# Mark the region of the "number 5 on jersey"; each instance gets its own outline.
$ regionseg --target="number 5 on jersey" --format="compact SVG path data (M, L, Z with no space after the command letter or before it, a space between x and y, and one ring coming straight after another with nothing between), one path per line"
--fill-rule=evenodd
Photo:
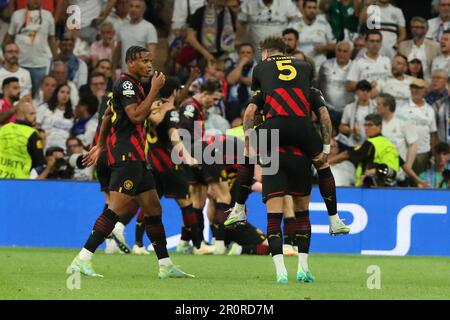
M294 79L297 75L297 71L295 68L292 64L292 60L282 60L280 61L276 61L277 69L281 72L285 71L289 71L289 74L284 73L280 73L280 74L278 78L283 81L290 81Z

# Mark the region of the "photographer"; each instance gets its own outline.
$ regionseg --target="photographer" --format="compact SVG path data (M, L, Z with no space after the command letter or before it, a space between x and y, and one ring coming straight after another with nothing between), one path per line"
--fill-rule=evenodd
M394 186L396 175L399 169L400 163L399 157L394 145L388 139L382 135L382 118L377 114L370 114L365 117L364 126L367 139L362 145L341 153L335 156L330 157L329 162L331 165L339 163L345 160L350 160L356 166L355 181L355 185L368 187L373 186Z
M88 153L83 149L83 145L81 139L74 137L70 137L66 142L67 151L68 155L68 164L74 171L73 179L79 181L86 181L93 180L93 167L86 168L82 163L83 155Z
M70 167L65 157L64 150L59 147L51 147L46 150L45 156L47 161L46 170L49 170L49 174L47 175L47 179L52 180L71 180L74 174L74 169Z
M431 167L420 175L420 178L428 182L429 188L442 189L450 189L450 145L445 142L440 142L434 147L435 160Z

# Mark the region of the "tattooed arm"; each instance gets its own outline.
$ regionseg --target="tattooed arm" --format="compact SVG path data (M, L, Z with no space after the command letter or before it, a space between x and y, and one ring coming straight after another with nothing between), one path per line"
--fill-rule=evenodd
M255 114L258 108L256 104L250 103L247 107L244 116L243 124L245 136L245 144L244 155L248 157L251 155L250 150L250 137L251 131L249 130L253 130L255 118Z
M324 106L319 109L319 115L320 129L322 137L323 143L325 145L330 145L331 141L332 133L332 124L328 109Z

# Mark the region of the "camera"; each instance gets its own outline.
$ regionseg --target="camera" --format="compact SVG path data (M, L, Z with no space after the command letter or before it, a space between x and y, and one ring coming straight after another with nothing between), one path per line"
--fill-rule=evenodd
M75 169L79 169L81 170L86 168L86 167L83 163L84 154L73 154L69 157L68 162L69 166Z
M73 170L70 166L68 162L65 158L59 158L57 159L56 159L53 171L48 177L50 179L71 179L73 175Z
M375 175L367 176L364 178L362 183L365 188L373 187L388 186L392 186L395 181L396 171L390 168L385 164L370 163L366 166L366 170L375 169L376 172Z
M445 169L442 174L442 180L439 185L439 189L450 189L450 170L446 169Z

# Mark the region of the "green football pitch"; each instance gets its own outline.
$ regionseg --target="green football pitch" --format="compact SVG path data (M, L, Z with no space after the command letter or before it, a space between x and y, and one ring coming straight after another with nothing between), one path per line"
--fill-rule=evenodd
M450 299L450 259L437 257L381 257L346 255L313 254L310 258L310 267L316 278L316 283L298 283L295 279L297 257L286 257L286 263L289 273L289 284L279 285L275 283L273 264L269 256L199 256L171 254L174 264L182 266L183 270L196 275L196 279L176 279L158 280L157 275L157 264L155 256L107 255L100 251L94 256L94 266L97 272L103 274L105 278L89 278L81 276L78 289L68 290L66 281L71 275L64 273L78 250L21 248L0 248L0 299L174 299L194 300L199 299L299 299ZM367 284L376 285L375 274L368 273L369 266L379 266L380 289L369 289Z

